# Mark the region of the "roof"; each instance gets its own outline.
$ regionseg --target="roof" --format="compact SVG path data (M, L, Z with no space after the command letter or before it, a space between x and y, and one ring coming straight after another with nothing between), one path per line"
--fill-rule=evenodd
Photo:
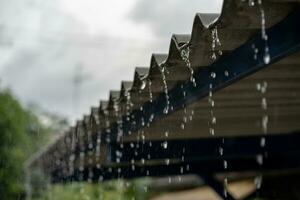
M120 91L111 91L108 101L101 101L99 109L93 109L92 115L98 115L99 124L85 124L81 121L77 123L77 128L69 131L66 136L75 135L80 143L87 143L86 136L78 137L77 133L79 129L86 132L92 128L97 129L93 133L94 142L101 134L101 147L105 147L111 142L122 138L122 142L135 142L140 140L153 141L183 139L196 139L218 138L242 136L260 136L265 134L263 128L267 123L267 133L281 134L294 132L300 130L299 118L300 114L300 75L298 46L294 48L290 48L293 44L298 45L298 40L288 43L287 49L292 49L292 51L277 52L271 42L275 43L284 49L279 43L288 37L288 32L285 38L276 37L276 27L270 30L275 36L268 41L271 54L271 62L263 63L263 43L260 37L262 25L261 10L256 6L248 6L247 2L236 0L224 0L222 14L216 19L217 14L196 14L190 35L172 35L168 54L152 54L149 68L136 67L133 82L122 82ZM280 25L286 18L299 9L298 1L274 1L263 1L263 6L266 19L266 28L274 27L277 23L281 27L285 27L284 23ZM72 150L71 146L67 146L67 153L62 153L58 141L31 164L34 165L41 165L51 173L61 167L54 164L53 160L58 158L53 152L60 152L58 156L62 161L71 154ZM298 31L296 23L294 27L287 26L294 31ZM213 85L211 98L210 96L209 85ZM267 108L262 108L262 102L267 105ZM113 163L104 163L100 164L109 166ZM108 154L102 152L101 156L106 157ZM190 84L194 77L196 84ZM252 71L250 65L257 66ZM212 24L207 22L216 18ZM216 35L220 39L220 45L217 41ZM243 70L249 70L243 75ZM212 60L215 53L217 58ZM74 166L78 167L79 160ZM260 50L256 56L256 49ZM240 61L233 64L233 60ZM215 101L212 107L211 101ZM186 54L188 59L184 59ZM238 62L241 66L236 66Z

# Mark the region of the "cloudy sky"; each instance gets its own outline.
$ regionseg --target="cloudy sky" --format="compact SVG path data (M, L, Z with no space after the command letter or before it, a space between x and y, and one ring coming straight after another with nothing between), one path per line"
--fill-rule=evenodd
M13 92L25 105L36 104L49 111L66 117L72 121L89 112L90 107L99 105L99 99L107 99L109 89L119 89L121 80L132 80L135 66L149 66L150 58L152 52L166 53L172 33L190 33L195 12L220 12L222 0L90 0L0 0L0 87L9 87ZM74 79L81 80L75 83Z

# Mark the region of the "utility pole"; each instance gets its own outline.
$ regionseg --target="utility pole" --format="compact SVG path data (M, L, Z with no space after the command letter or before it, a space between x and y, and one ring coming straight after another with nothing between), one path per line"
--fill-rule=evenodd
M74 69L73 86L72 103L72 114L75 116L77 116L78 108L80 108L81 92L81 88L83 83L86 82L89 76L87 74L83 74L83 67L80 63L76 65Z

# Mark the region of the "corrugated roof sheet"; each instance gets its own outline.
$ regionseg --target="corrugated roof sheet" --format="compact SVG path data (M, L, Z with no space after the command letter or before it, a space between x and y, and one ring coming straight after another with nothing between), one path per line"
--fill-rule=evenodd
M248 6L247 2L236 0L225 0L221 15L196 13L191 34L179 35L172 35L168 54L152 54L149 68L139 67L135 69L133 82L122 82L120 91L111 91L108 101L101 101L99 108L93 108L91 114L94 120L90 124L87 115L83 121L77 121L76 128L72 128L66 134L67 140L59 141L42 154L32 165L39 164L50 171L58 167L53 162L59 155L68 156L74 147L74 134L76 142L86 142L85 132L90 129L97 130L91 133L95 135L119 120L119 116L124 116L133 110L140 109L142 105L171 89L182 82L190 79L190 70L181 56L182 50L189 46L189 60L193 70L202 70L216 61L210 57L215 51L222 50L222 56L225 56L261 31L262 22L260 10L255 6ZM262 135L262 111L261 107L262 93L256 90L257 84L267 82L267 92L263 95L267 100L268 132L275 133L289 132L300 129L299 119L300 115L300 82L299 53L284 59L277 63L213 94L214 105L213 112L218 122L214 125L216 135L224 137L235 135ZM194 103L169 114L141 130L147 140L155 140L165 138L165 131L170 132L167 139L213 137L209 132L212 108L210 108L207 97L201 99ZM263 5L266 21L266 27L270 27L283 19L299 5L296 0L276 1L268 1L264 0ZM212 31L216 26L221 44L212 51ZM136 140L142 132L139 131L123 137L123 141ZM62 151L65 141L69 141L65 145L67 150ZM162 72L167 80L162 80ZM214 23L210 24L212 19L216 19ZM161 72L163 64L165 71ZM106 156L103 152L101 156Z

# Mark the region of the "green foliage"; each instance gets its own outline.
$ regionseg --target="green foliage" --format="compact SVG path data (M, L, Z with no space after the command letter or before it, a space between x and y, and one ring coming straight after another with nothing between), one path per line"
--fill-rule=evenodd
M40 123L37 117L29 111L23 108L20 104L11 94L8 90L1 90L0 93L0 197L7 200L20 198L24 192L24 172L23 168L25 160L43 144L44 144L49 135L49 130L45 129Z
M105 183L98 184L86 183L74 183L62 185L59 184L50 186L49 188L42 198L36 199L37 200L144 200L149 199L150 193L145 191L145 188L149 185L150 181L146 179L139 179L141 180L130 181L132 182L118 181L113 181Z
M67 123L57 116L49 115L46 113L39 113L36 108L30 107L31 111L23 108L20 104L11 94L9 90L0 90L0 199L10 200L23 199L25 191L24 186L25 177L24 170L24 162L35 152L44 145L49 140L50 132L65 127ZM146 192L149 180L145 179L128 182L122 181L114 181L100 184L82 183L74 183L62 185L50 185L49 177L44 176L42 172L37 169L30 171L31 176L32 198L36 200L95 200L146 200L151 193ZM31 112L38 113L44 119L46 118L48 123L42 125L36 115Z

